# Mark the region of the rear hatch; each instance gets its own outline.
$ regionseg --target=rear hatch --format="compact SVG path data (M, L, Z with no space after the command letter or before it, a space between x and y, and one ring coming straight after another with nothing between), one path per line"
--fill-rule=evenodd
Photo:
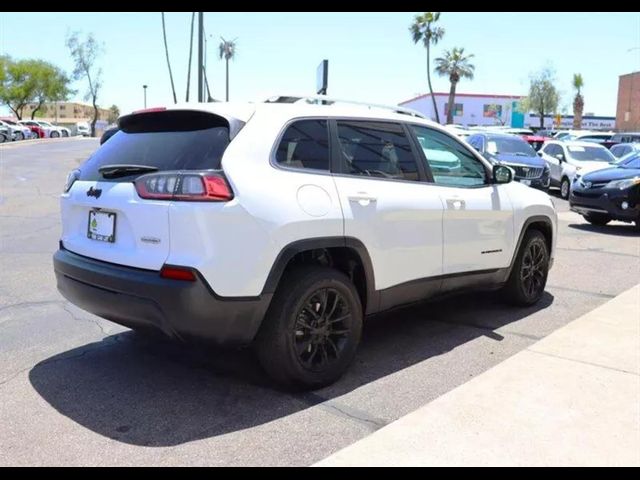
M71 173L66 186L67 192L61 196L62 224L62 240L64 248L81 255L112 263L145 269L160 270L170 252L169 208L173 198L170 189L175 187L175 179L193 172L214 171L220 168L222 156L230 141L230 121L224 117L207 112L185 110L163 110L138 113L122 117L119 122L120 130L101 146L78 170ZM159 178L145 184L155 189L155 194L142 198L135 184L144 174L146 179L156 174ZM242 122L231 121L232 136L241 126Z

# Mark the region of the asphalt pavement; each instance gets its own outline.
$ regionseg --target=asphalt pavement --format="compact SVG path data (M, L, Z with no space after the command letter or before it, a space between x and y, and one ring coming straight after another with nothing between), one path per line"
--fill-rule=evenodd
M309 465L319 461L461 385L640 282L640 237L630 226L615 222L605 227L592 227L555 196L560 225L557 255L542 302L531 308L521 309L502 305L498 294L471 294L399 310L368 320L356 362L346 376L334 385L312 393L292 394L278 390L267 380L250 352L220 350L172 343L159 338L148 338L79 310L65 301L56 291L51 258L58 245L60 231L59 198L67 173L88 157L98 144L97 140L75 138L32 144L22 143L0 146L0 384L0 465Z

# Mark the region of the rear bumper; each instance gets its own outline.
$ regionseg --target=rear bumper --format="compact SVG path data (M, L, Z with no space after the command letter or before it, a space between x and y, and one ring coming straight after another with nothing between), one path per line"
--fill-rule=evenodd
M258 330L271 299L271 293L257 297L220 297L213 292L199 273L195 282L161 278L158 272L116 265L87 258L61 248L55 253L53 258L58 290L70 302L87 311L106 319L130 328L152 327L171 337L187 340L202 339L222 345L246 345L252 341Z
M582 215L592 213L606 214L614 220L633 221L640 218L640 205L637 196L628 191L613 190L609 190L598 193L592 192L585 192L574 187L571 192L570 199L570 209ZM626 200L630 206L626 209L621 209L621 203Z

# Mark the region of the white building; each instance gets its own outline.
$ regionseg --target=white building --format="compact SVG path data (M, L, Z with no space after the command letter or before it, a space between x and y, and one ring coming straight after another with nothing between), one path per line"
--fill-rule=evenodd
M522 114L517 111L517 104L524 96L456 93L453 123L469 126L488 125L504 125L514 127L539 128L540 124L539 117L534 114ZM431 94L425 94L400 103L400 106L413 109L418 111L434 121L436 121ZM615 117L584 115L582 121L582 128L592 130L612 130L615 126ZM573 115L560 115L560 126L557 122L557 117L551 115L545 116L544 123L544 128L572 128L573 122ZM434 93L436 104L440 118L440 123L445 124L447 118L446 114L449 93Z
M515 95L500 95L456 93L453 123L469 126L484 125L511 125L513 107L523 97ZM399 105L407 108L411 108L422 113L432 120L436 121L431 94L425 94L400 103ZM433 93L436 103L441 123L446 123L446 115L449 93Z

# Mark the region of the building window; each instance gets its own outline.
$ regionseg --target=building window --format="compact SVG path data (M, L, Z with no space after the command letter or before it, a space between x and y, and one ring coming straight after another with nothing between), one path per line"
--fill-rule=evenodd
M453 115L456 116L462 116L463 114L463 104L461 103L455 103L454 106L454 110ZM445 103L445 115L448 115L448 103L449 102Z
M59 108L61 110L65 110L66 106L65 108L65 105L60 105Z

